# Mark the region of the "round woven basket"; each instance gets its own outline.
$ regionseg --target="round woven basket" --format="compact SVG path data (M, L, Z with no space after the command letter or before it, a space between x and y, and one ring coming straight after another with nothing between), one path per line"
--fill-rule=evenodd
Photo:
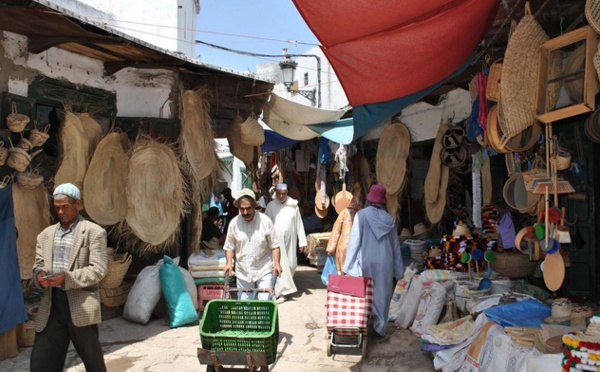
M502 68L500 90L499 124L503 133L501 140L502 146L510 139L535 123L537 119L536 110L536 97L539 50L542 44L550 39L532 15L529 3L525 3L525 16L519 22L510 38L505 54ZM559 53L551 53L548 62L548 81L561 75L561 62ZM546 110L552 109L556 103L561 86L553 83L546 88Z
M598 33L600 33L600 0L587 0L585 6L585 15L591 27Z
M2 166L5 164L9 154L8 149L9 148L4 147L4 142L2 141L0 141L0 166Z
M34 146L28 139L23 137L20 141L16 146L17 147L27 151L31 150Z
M265 141L264 129L258 122L254 113L251 113L248 117L244 122L240 124L240 139L242 143L247 145L254 146L258 146L262 145Z
M27 151L17 147L12 147L8 149L9 155L7 159L6 164L10 167L19 172L24 172L30 164L32 158Z
M16 177L16 181L19 186L25 189L33 189L40 185L44 180L43 176L40 175L37 169L30 172L25 172L17 173Z
M34 147L38 147L43 146L50 136L46 133L50 130L50 125L48 124L44 130L45 131L41 131L35 128L31 130L28 138L31 143L32 143Z
M6 118L7 126L10 131L18 133L23 131L30 120L28 116L18 113L17 110L16 102L12 102L12 111Z
M131 264L132 260L132 256L126 253L120 260L113 259L108 261L107 271L105 276L100 282L100 288L116 288L120 286Z
M496 260L490 263L491 268L499 274L509 278L521 278L533 275L537 266L537 262L529 260L528 256L519 252L513 253L506 253L498 254Z
M569 169L571 163L572 157L570 153L565 151L559 151L556 158L556 162L557 170L565 170Z

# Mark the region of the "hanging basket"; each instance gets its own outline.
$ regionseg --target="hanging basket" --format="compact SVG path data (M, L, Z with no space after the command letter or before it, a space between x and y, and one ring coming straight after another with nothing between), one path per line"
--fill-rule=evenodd
M33 145L28 139L23 137L20 141L16 146L17 147L27 151L31 150L34 146Z
M40 175L37 169L30 172L25 172L17 173L16 177L16 181L19 186L24 189L33 189L40 185L44 180L43 176Z
M120 286L131 264L132 260L132 256L127 253L126 252L122 259L118 260L109 260L108 263L106 276L101 280L100 284L100 288L116 288Z
M30 120L28 116L21 114L17 113L17 107L16 102L12 102L12 112L6 118L7 122L7 126L10 131L18 133L23 131Z
M258 146L262 145L265 141L264 129L258 122L254 113L251 113L248 117L244 122L240 124L240 139L242 143L247 145L254 146Z
M4 142L2 141L0 141L0 166L2 166L5 164L9 154L8 149L9 148L4 147Z
M50 128L50 125L48 124L43 131L40 131L35 128L33 128L30 132L28 140L33 144L33 147L38 147L43 146L50 136L49 136L48 132Z
M491 268L499 274L509 278L523 278L532 275L535 271L538 263L534 261L529 261L529 257L519 252L517 253L506 253L498 254L496 260L490 263Z
M29 165L33 157L43 150L39 150L31 155L26 151L21 148L16 147L12 147L8 150L9 154L6 164L10 167L19 172L24 172Z

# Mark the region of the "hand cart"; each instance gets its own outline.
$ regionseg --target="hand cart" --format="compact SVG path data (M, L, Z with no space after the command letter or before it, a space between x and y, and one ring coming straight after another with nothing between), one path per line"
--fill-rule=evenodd
M368 321L371 316L373 300L373 282L372 278L335 275L330 275L327 291L327 320L326 324L329 337L327 344L327 356L333 355L333 347L340 348L362 348L362 357L367 357L367 345ZM356 342L341 342L345 339L351 339L355 338Z
M271 283L271 288L261 289L251 289L229 288L228 274L226 275L223 292L223 299L214 299L208 302L203 313L200 329L201 347L197 353L200 364L207 365L207 371L223 371L223 365L246 365L243 369L237 368L233 370L257 371L260 366L260 371L269 371L268 365L275 361L279 336L278 311L277 304L271 300L257 300L258 293L269 293L269 299L273 297L274 289L277 276L274 277ZM229 292L252 292L252 300L224 299Z

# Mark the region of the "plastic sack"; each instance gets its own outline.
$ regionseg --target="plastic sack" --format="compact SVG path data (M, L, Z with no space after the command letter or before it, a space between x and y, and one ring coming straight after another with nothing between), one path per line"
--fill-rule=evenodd
M123 318L132 322L143 324L147 324L161 296L161 283L159 277L159 267L163 260L155 265L145 267L138 275L131 289L124 307Z
M166 301L169 317L169 324L170 328L174 328L199 321L198 316L193 304L192 300L189 294L182 274L178 267L170 257L164 255L164 259L159 271L161 288Z
M327 286L329 282L329 278L327 277L331 274L333 274L337 275L337 268L335 263L335 259L333 255L329 255L331 256L327 256L327 261L326 259L325 265L321 274L321 279L324 285Z
M543 319L551 315L551 308L548 306L536 300L527 300L514 303L500 305L484 310L484 314L490 319L503 326L534 327L538 327L543 323Z

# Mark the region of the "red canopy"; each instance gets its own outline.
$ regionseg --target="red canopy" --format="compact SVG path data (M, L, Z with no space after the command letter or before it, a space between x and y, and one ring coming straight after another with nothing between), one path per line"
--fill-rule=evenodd
M343 0L293 0L304 19L320 41L324 52L336 72L352 106L391 100L409 95L430 86L452 74L467 60L484 37L495 17L499 0Z

